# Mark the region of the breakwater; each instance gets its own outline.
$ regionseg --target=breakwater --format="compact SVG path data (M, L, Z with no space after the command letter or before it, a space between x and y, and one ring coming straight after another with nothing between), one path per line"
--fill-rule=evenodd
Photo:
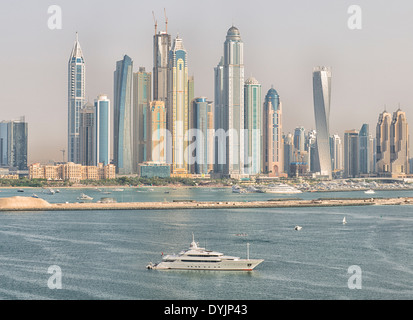
M156 202L132 202L98 203L94 202L76 203L49 203L42 199L38 199L27 197L0 198L0 211L49 211L98 210L157 210L180 209L218 209L241 208L277 208L300 207L323 207L346 206L386 205L409 205L413 204L413 197L385 198L348 198L314 199L310 200L294 199L273 199L265 201L208 201L182 200L176 199L172 201Z

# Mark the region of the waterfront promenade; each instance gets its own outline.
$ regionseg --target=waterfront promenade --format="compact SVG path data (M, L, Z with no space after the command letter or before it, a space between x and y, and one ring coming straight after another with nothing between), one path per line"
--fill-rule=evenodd
M322 207L345 206L385 205L409 205L413 204L413 197L383 198L374 198L318 199L309 200L295 199L276 199L264 201L203 201L181 200L158 202L142 202L98 203L50 203L42 199L38 199L29 197L12 197L0 199L0 211L48 211L97 210L156 210L179 209L213 209L244 208L276 208L299 207Z

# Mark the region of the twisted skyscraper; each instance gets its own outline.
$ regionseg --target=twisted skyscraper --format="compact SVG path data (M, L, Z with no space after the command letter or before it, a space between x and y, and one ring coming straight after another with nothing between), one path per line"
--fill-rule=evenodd
M318 159L318 165L315 169L323 176L327 176L330 180L332 176L331 163L331 159L329 141L329 123L330 109L331 87L331 69L328 67L316 67L313 72L313 87L314 107L316 127L316 140Z

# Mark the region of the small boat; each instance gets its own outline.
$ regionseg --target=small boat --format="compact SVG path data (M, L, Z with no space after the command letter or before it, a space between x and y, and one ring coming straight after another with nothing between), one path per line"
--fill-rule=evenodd
M233 185L235 186L232 186L232 192L235 193L245 193L248 191L244 189L237 185Z
M78 197L78 200L93 200L93 198L83 193L82 193L80 197Z
M121 192L125 190L121 188L117 188L112 191Z
M343 225L347 223L346 218L344 217L342 222L343 224Z
M267 188L263 188L266 193L276 193L287 194L302 193L302 191L292 186L282 183L278 184L270 184Z
M17 192L24 192L24 190L22 189L18 189Z
M43 193L51 195L54 195L55 193L56 192L52 189L47 189L43 191Z
M295 228L293 229L298 231L302 229L302 226L298 226L298 225L294 227Z
M33 192L32 197L33 198L40 198L35 194Z
M368 189L370 190L367 190L363 193L368 194L375 194L375 191L372 189Z

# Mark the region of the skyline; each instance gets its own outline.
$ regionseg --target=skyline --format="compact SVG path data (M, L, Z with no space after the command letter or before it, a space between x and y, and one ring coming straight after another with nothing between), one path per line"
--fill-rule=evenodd
M409 119L412 110L410 94L413 71L413 36L408 33L413 24L409 17L413 4L405 2L396 6L382 1L359 1L363 14L363 30L350 30L347 26L349 2L339 4L326 1L315 1L310 4L303 1L296 1L299 5L261 1L252 4L237 1L217 2L194 4L189 1L157 1L147 5L124 0L122 9L114 3L99 3L94 0L82 5L84 11L78 15L62 1L55 2L62 7L63 25L62 30L50 30L47 26L49 2L43 1L32 3L23 0L18 4L6 1L0 22L4 29L13 19L20 22L5 36L4 43L8 53L2 52L3 61L8 61L0 81L3 89L0 102L2 106L2 120L12 120L25 116L29 126L29 163L62 159L61 148L67 149L67 62L77 31L86 63L86 98L91 103L101 94L106 94L113 101L113 73L117 63L126 53L134 62L134 73L141 66L152 72L154 24L152 10L158 22L158 31L164 31L164 7L168 18L168 32L173 40L179 32L189 56L188 76L195 76L195 97L204 96L214 101L214 69L219 62L226 33L232 24L240 30L244 47L245 80L252 76L261 84L264 95L273 85L283 102L284 133L293 133L296 127L303 126L306 130L315 129L311 78L313 67L320 65L332 66L330 135L337 134L343 139L345 130L359 129L365 122L375 129L379 115L385 108L392 114L400 106ZM113 15L112 23L105 25L98 19L107 16L109 12ZM179 15L178 5L185 6L184 15ZM237 11L230 10L231 6L237 6ZM80 2L73 0L73 8ZM122 10L124 17L117 18ZM21 4L27 8L21 12ZM219 4L223 9L217 10Z

